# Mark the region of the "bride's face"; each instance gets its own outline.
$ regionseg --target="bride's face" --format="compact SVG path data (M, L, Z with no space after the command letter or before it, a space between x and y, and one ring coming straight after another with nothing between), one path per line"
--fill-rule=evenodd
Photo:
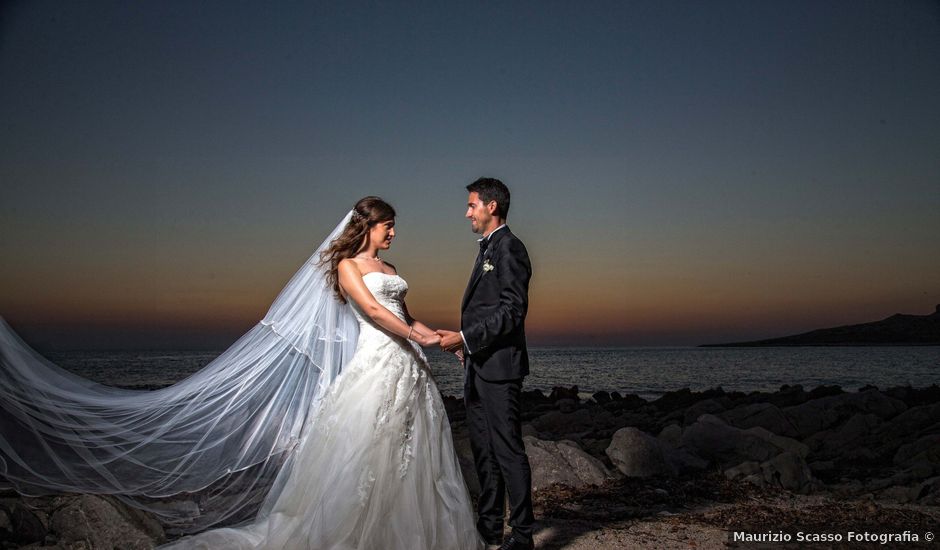
M388 221L376 223L369 231L369 239L371 243L375 243L378 249L389 249L392 240L395 236L394 226L396 221L390 220Z

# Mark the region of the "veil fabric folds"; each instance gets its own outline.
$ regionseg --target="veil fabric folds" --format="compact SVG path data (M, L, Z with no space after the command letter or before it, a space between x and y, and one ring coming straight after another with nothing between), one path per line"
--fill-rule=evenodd
M32 349L0 317L0 482L30 496L67 492L108 494L155 514L171 533L194 533L216 524L246 520L265 512L262 502L274 502L290 472L294 451L307 439L318 402L355 350L359 326L348 304L339 303L319 262L321 252L339 235L352 216L351 210L282 289L264 318L204 368L171 386L151 391L122 389L95 383L57 367Z

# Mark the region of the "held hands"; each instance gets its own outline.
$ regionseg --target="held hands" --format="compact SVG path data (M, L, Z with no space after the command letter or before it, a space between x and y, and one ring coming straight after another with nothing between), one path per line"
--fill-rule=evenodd
M421 334L413 331L409 338L414 341L423 347L428 347L432 346L437 345L441 342L441 337L438 335L433 333L429 335Z
M463 343L462 337L459 332L444 330L439 330L434 331L440 336L440 346L443 351L454 353L461 351L462 353Z

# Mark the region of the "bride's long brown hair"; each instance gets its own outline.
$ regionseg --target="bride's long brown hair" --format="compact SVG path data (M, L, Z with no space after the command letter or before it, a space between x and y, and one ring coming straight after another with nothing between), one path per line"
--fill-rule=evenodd
M393 207L377 196L368 196L359 200L354 206L352 217L340 235L332 241L329 247L321 253L320 265L328 264L327 280L332 287L336 296L342 303L346 303L339 286L338 273L338 265L341 260L353 257L367 245L369 230L376 224L394 220L396 214Z

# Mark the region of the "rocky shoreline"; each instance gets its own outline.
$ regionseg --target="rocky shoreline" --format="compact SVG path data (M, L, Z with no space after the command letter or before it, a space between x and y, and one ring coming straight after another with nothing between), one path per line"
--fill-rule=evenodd
M924 533L940 523L940 386L922 388L898 387L882 390L871 386L849 393L836 386L821 386L806 392L801 386L783 386L777 392L673 391L653 401L614 392L598 392L588 399L579 398L578 388L556 388L548 395L534 389L523 394L523 433L533 472L534 499L539 526L536 539L539 548L720 548L741 546L729 538L729 531L827 530ZM168 539L156 520L109 497L82 495L29 498L9 493L0 494L0 548L88 549L93 548L150 548ZM456 444L471 494L478 494L461 399L444 397ZM830 541L819 548L840 547Z

